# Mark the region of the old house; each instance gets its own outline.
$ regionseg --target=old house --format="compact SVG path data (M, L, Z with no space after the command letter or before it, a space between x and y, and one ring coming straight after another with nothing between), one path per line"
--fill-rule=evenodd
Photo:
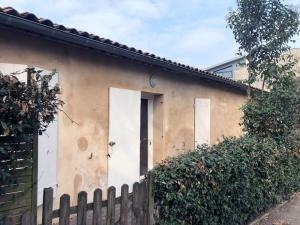
M57 69L56 80L62 88L61 99L65 102L64 111L77 123L73 123L65 114L59 113L56 121L52 124L44 135L38 138L38 172L37 179L38 193L37 202L38 206L42 204L41 193L44 187L53 186L57 197L66 192L72 196L71 203L75 203L78 191L85 190L90 193L97 187L105 188L111 185L118 187L124 183L131 184L139 179L157 163L169 156L173 156L185 151L194 149L198 144L214 144L224 136L240 135L242 131L239 125L241 114L240 108L246 100L246 87L242 84L230 79L159 57L95 35L58 25L47 19L40 19L28 12L20 13L12 8L0 8L0 72L7 73L29 67L35 67L47 70ZM53 202L58 206L58 198Z

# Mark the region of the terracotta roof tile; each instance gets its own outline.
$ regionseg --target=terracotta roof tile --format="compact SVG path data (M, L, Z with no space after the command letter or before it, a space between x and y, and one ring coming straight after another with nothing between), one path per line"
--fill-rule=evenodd
M53 23L51 20L47 19L40 18L39 20L39 24L40 23L47 26L53 27L54 24Z

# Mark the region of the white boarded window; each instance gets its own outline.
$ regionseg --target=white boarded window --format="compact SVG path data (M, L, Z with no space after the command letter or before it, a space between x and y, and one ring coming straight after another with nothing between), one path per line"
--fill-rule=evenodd
M54 190L54 196L56 195L57 177L57 160L58 138L58 116L56 115L54 121L49 125L47 129L43 134L38 136L38 173L37 178L38 188L38 192L37 203L39 207L43 202L43 189L45 188L52 187ZM58 82L58 74L56 73L52 78L50 83L50 87L54 87ZM49 74L52 72L44 70L41 74Z
M42 135L38 136L38 160L37 189L37 202L38 206L42 204L43 198L43 189L49 187L54 187L54 195L56 191L57 177L57 160L58 138L58 126L57 115L55 120L50 124L46 131ZM27 74L26 69L29 68L28 65L3 63L0 63L0 72L5 75L7 75L18 72L15 76L22 82L27 83ZM50 86L53 87L58 81L58 74L55 74L50 82ZM43 70L42 74L49 74L52 72L38 68L34 68L37 70Z
M27 65L17 64L0 63L0 72L5 75L9 75L13 73L19 73L15 75L18 79L19 81L27 83L27 74L26 70L28 67Z
M195 101L195 148L199 145L207 144L210 145L210 99L202 98L196 98Z

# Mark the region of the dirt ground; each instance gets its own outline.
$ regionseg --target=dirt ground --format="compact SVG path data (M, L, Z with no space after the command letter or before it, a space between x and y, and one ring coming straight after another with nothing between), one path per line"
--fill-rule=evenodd
M300 225L300 192L294 195L290 200L279 205L269 210L269 211L253 222L248 225Z

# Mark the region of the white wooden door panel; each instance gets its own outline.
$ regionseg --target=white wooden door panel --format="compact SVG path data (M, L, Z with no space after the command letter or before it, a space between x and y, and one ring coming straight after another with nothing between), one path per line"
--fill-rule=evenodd
M148 170L154 169L153 168L153 120L153 108L154 110L153 101L153 97L152 97L148 99Z
M128 184L130 188L134 184L132 183L139 181L140 151L140 118L141 96L141 92L137 91L115 88L110 88L109 93L109 143L108 150L109 148L108 167L108 186L115 186L117 190L117 194L119 196L122 184Z
M199 145L208 144L209 146L210 142L210 99L198 98L196 98L195 101L195 148Z

